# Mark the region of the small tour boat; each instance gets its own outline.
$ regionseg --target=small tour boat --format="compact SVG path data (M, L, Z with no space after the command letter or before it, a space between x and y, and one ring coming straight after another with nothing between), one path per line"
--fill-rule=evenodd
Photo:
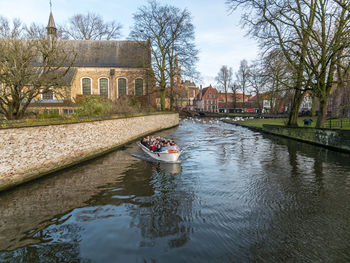
M159 161L172 163L177 162L179 157L180 157L181 153L180 149L176 146L172 146L166 147L166 149L164 151L156 152L151 151L150 149L139 142L138 141L138 146L149 156Z

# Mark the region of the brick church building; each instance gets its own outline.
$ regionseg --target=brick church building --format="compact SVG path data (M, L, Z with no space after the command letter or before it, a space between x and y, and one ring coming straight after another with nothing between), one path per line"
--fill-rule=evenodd
M154 78L152 78L151 55L148 42L132 41L96 40L58 40L64 42L64 47L76 54L74 64L65 77L65 82L69 91L68 98L63 98L57 95L52 91L42 95L41 99L31 105L31 109L49 109L59 111L59 113L68 113L73 109L74 103L79 96L88 95L99 95L104 96L114 102L123 95L134 95L141 100L145 101L150 88L154 87ZM48 38L56 37L57 31L53 17L52 12L50 14L47 30Z

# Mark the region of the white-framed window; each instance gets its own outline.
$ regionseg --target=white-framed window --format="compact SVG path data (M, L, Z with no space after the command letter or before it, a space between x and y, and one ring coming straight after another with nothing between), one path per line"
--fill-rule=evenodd
M92 93L92 79L88 77L83 77L81 80L82 94L85 95L91 95Z
M54 92L55 91L51 90L46 91L48 92L42 93L42 99L45 100L54 100Z
M140 96L144 95L143 93L143 89L144 83L142 78L139 78L135 79L135 94L136 96Z
M63 109L63 114L71 114L75 113L76 110L74 109Z
M109 82L108 78L100 78L99 81L99 91L100 95L102 95L108 98L109 96Z
M118 81L118 97L125 95L129 94L127 92L127 82L126 78L119 78Z

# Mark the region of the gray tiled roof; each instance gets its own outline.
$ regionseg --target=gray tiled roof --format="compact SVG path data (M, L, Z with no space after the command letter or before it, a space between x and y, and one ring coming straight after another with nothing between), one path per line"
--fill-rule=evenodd
M69 51L75 52L77 55L74 66L83 67L123 67L136 68L149 67L151 62L150 53L147 48L147 42L129 41L100 40L99 40L61 40Z
M73 83L72 82L74 76L76 72L76 69L74 68L70 68L65 76L63 77L64 85L69 86Z

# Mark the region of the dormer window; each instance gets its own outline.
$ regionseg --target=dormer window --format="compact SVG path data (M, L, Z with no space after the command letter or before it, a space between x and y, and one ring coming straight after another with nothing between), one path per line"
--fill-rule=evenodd
M42 94L42 99L45 100L54 100L54 91L52 90L48 90L48 91Z

